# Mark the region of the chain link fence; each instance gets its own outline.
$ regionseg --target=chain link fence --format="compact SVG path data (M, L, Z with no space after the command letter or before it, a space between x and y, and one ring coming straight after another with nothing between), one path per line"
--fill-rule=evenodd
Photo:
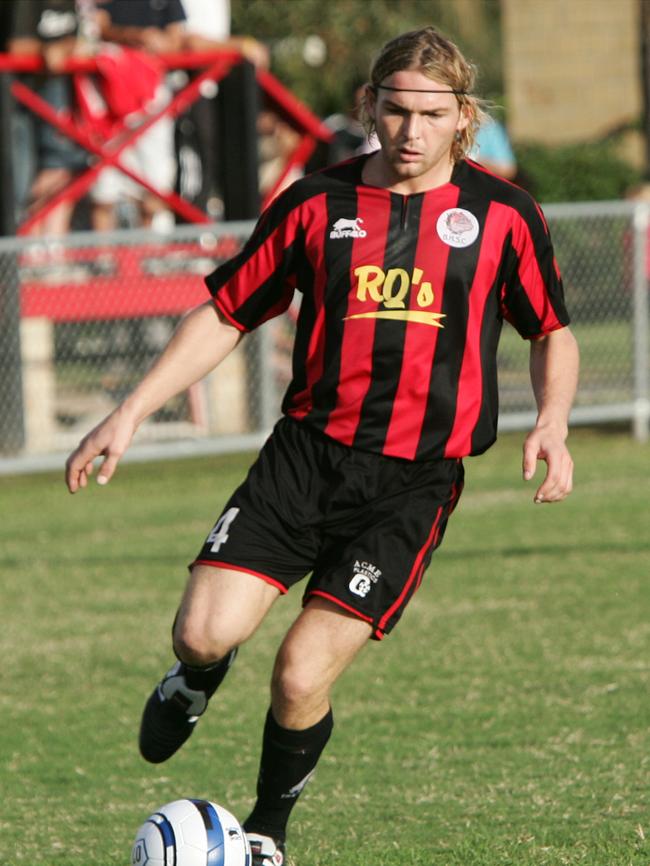
M650 414L648 319L648 297L650 270L648 255L650 207L646 203L613 202L549 205L544 210L550 227L557 259L562 272L572 326L581 350L580 384L571 423L594 423L629 420L637 439L647 439ZM501 429L517 429L528 425L535 417L527 369L527 349L510 329L504 329L500 350Z
M87 232L56 241L0 239L1 322L0 347L0 471L15 472L61 466L66 452L122 399L162 350L182 313L208 297L201 277L232 256L248 236L253 224L245 223L181 227L166 235L132 231L99 236ZM545 209L565 283L573 328L582 350L581 384L571 422L585 424L629 419L638 438L647 437L650 409L648 377L648 274L646 250L650 210L646 204L609 203L581 205L552 205ZM168 403L142 426L127 457L134 460L258 447L278 416L281 399L289 379L294 316L291 311L248 336L214 374ZM529 379L527 343L506 326L500 350L501 429L522 429L534 422L535 410Z

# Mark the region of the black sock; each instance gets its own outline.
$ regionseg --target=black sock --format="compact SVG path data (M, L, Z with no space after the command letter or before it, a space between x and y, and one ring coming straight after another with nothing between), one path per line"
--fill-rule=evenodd
M333 726L333 716L331 708L326 715L312 727L302 730L285 729L277 723L269 709L264 729L262 754L257 785L257 801L252 812L244 823L244 829L271 836L277 840L284 840L290 813L297 799L310 777L331 734Z
M182 675L188 688L197 691L203 691L209 700L222 682L235 659L237 652L236 647L222 659L215 663L205 666L191 666L181 661L178 675Z

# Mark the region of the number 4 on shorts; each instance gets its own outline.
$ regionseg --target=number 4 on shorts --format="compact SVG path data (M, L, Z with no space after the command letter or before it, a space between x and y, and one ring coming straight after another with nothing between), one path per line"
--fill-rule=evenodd
M207 539L207 543L212 542L211 552L215 553L219 551L220 547L227 542L229 529L232 523L239 513L240 509L236 507L231 507L220 517Z

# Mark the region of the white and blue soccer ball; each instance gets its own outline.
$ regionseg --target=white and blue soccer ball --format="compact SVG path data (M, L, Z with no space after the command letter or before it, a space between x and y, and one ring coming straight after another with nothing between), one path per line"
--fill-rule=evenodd
M173 801L163 806L151 815L137 831L131 854L131 866L251 866L252 859L248 840L239 822L228 810L217 804L206 800L189 798Z

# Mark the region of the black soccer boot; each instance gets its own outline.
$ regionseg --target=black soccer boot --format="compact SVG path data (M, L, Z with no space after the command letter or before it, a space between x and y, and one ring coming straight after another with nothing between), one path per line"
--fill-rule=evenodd
M181 662L177 662L166 674L150 696L144 708L139 735L139 747L143 758L151 763L161 763L167 760L184 744L194 731L196 723L207 707L209 699L223 679L233 662L237 652L236 647L229 655L214 667L213 682L206 688L189 688L185 674L190 675L192 669L187 669Z
M286 853L286 849L284 841L253 832L247 832L246 835L250 845L252 856L252 866L287 866Z

